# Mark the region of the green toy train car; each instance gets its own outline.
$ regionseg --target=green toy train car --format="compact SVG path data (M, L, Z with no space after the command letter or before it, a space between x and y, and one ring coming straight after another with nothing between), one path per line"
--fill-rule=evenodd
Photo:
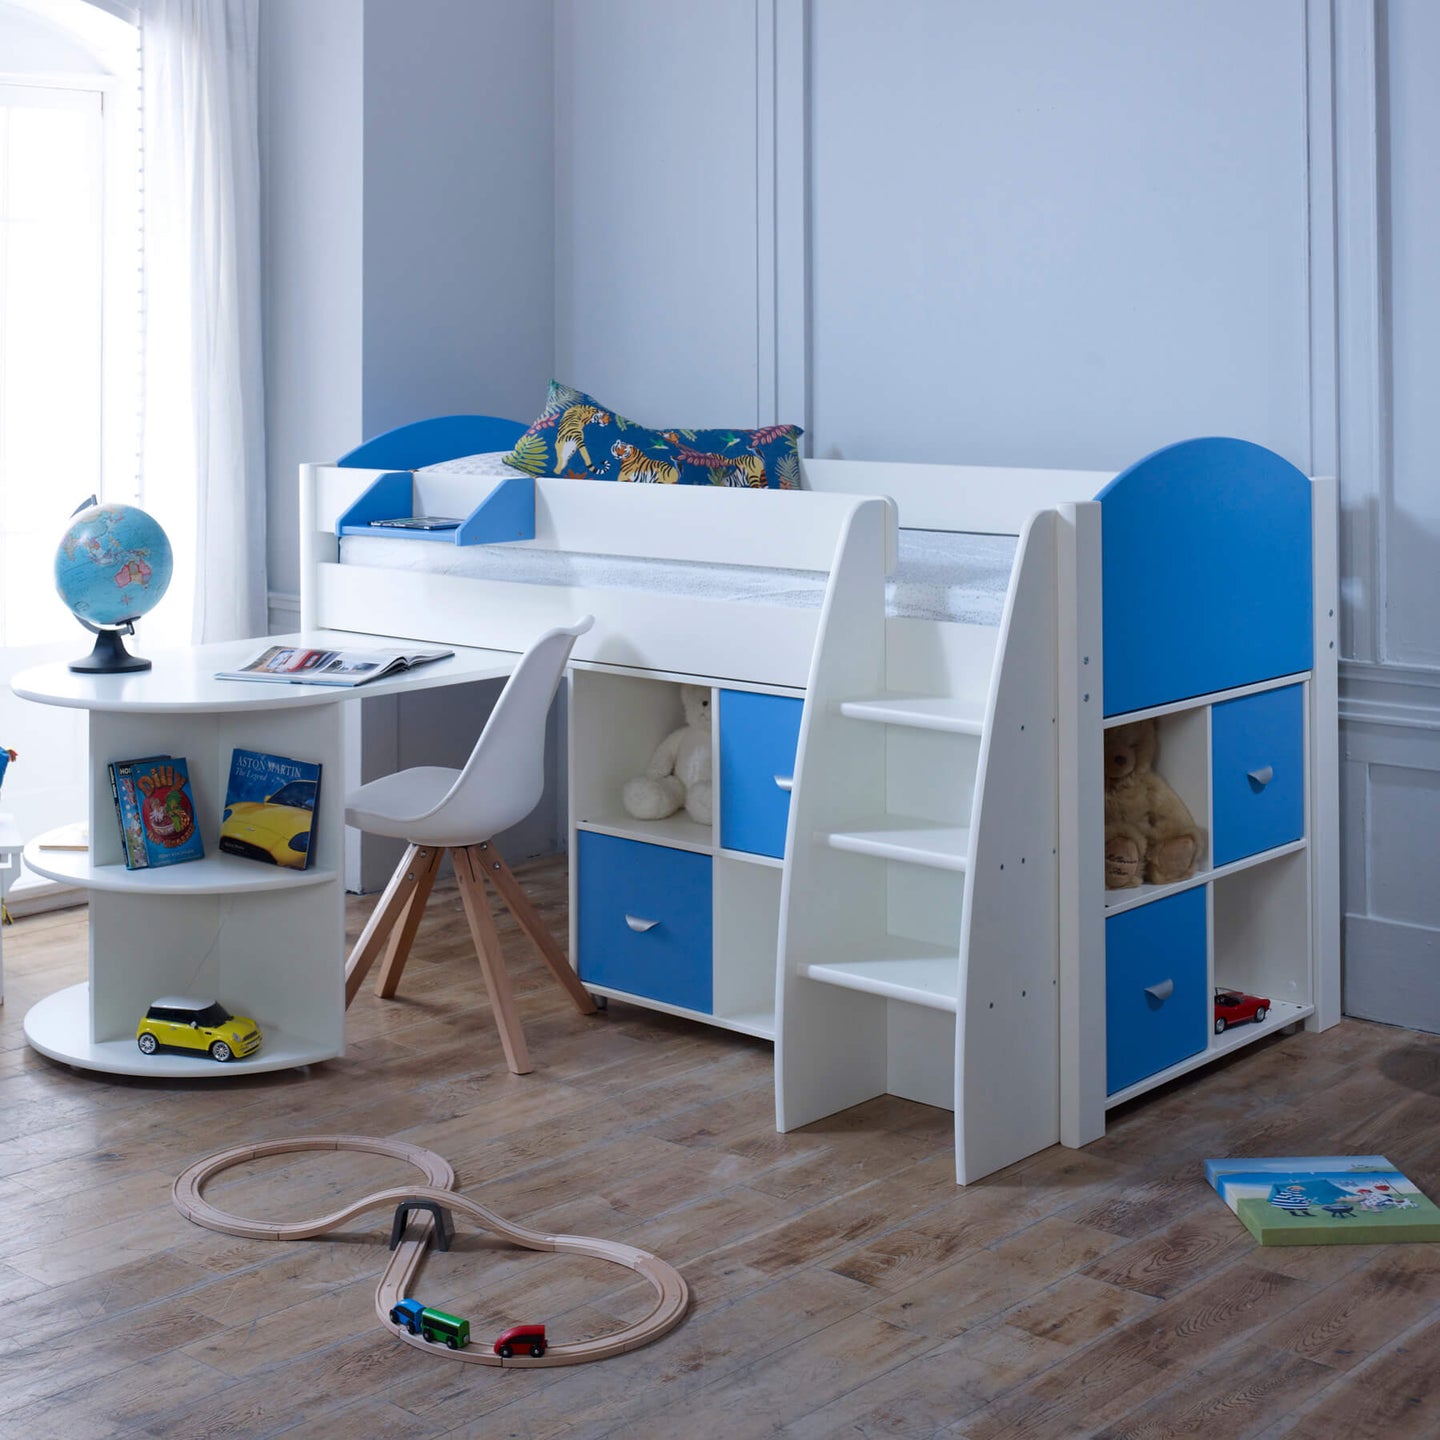
M419 1335L428 1343L443 1343L451 1349L458 1349L470 1344L469 1321L426 1306L413 1299L405 1298L391 1308L389 1317L392 1324L405 1328L412 1335Z

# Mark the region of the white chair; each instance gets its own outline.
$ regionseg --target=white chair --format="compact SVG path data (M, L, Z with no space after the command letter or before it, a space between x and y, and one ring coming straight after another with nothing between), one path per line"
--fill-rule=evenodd
M464 907L509 1068L518 1075L532 1069L483 881L487 875L540 955L583 1015L597 1009L552 935L492 843L492 837L527 816L540 800L544 784L543 757L547 714L577 637L592 627L594 617L586 616L573 627L554 629L540 636L521 658L507 682L463 770L428 766L406 769L365 784L347 797L346 822L364 831L406 840L409 846L346 964L346 1005L351 1002L382 947L387 950L375 990L384 999L394 995L443 854L450 850Z

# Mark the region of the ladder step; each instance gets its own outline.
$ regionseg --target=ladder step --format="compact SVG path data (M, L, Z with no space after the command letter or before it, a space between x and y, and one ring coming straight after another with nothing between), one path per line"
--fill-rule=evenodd
M953 1013L957 1010L959 960L957 950L911 941L891 939L883 952L852 959L841 957L799 966L799 974L815 981Z
M906 727L978 736L983 733L983 716L977 715L971 703L946 696L909 696L896 694L839 702L839 714L847 718Z
M888 815L874 820L858 822L843 829L822 834L819 838L831 848L951 871L963 871L967 868L970 843L970 829L917 818Z

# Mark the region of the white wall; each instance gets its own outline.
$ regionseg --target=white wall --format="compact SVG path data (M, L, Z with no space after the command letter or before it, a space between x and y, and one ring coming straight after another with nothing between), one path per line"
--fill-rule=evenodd
M552 23L550 5L533 0L364 0L364 327L363 416L365 436L442 413L479 413L531 419L542 405L553 352Z
M362 439L363 148L357 141L364 123L363 13L353 0L264 0L260 13L260 97L269 585L276 629L298 625L299 528L297 474L300 463L340 455Z
M673 0L555 0L555 364L558 378L584 389L642 424L691 427L759 424L757 119L758 83L755 0L715 0L677 5Z
M1434 259L1440 239L1440 199L1434 181L1440 110L1434 79L1440 60L1440 9L1429 0L1389 0L1365 34L1374 44L1359 74L1373 76L1373 96L1361 93L1358 120L1375 126L1373 177L1351 208L1373 237L1373 257L1355 276L1373 323L1355 325L1354 342L1364 361L1355 406L1369 422L1351 516L1350 587L1356 616L1343 700L1346 952L1345 1006L1348 1012L1440 1032L1440 887L1436 883L1434 837L1440 830L1440 483L1432 430L1440 381L1440 278ZM1369 196L1373 217L1358 202Z
M1303 6L1242 0L1109 0L1103 5L1034 0L912 0L888 7L872 0L827 0L811 7L811 415L817 451L843 457L1118 469L1161 445L1194 433L1228 433L1268 444L1303 466L1309 461L1306 115Z

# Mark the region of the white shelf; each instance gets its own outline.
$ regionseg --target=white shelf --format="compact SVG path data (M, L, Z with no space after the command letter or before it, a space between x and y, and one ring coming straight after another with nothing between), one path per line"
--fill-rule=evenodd
M1308 842L1303 838L1279 847L1261 852L1213 869L1202 870L1184 881L1166 885L1145 884L1130 889L1106 891L1105 914L1111 915L1247 870L1305 849Z
M680 1017L773 1041L775 1034L775 1021L773 1012L750 1012L728 1015L694 1010L615 988L592 984L582 979L583 986L590 994L617 1000Z
M1221 1035L1210 1034L1210 1044L1205 1049L1106 1098L1106 1109L1111 1108L1214 1061L1224 1055L1234 1052L1301 1021L1314 1013L1314 1005L1274 1001L1263 1023L1246 1022L1229 1028Z
M730 1030L773 1041L775 1034L775 1019L773 1010L725 1015L717 1015L710 1017L712 1023Z
M742 863L777 869L784 869L784 858L754 852L731 849L719 849L715 852L718 857Z
M983 716L977 715L967 702L949 697L912 696L893 694L862 700L843 701L838 705L839 714L848 718L914 728L977 736L983 732Z
M715 850L712 826L698 824L682 812L659 820L639 820L622 813L604 814L576 822L577 830L591 831L645 843L656 844L708 854Z
M1243 1048L1258 1039L1303 1020L1314 1012L1314 1006L1275 1000L1268 1009L1265 1021L1260 1023L1246 1022L1228 1027L1223 1034L1211 1034L1208 1054L1212 1058Z
M887 936L885 951L862 958L837 960L801 965L798 972L811 980L953 1013L957 1010L959 974L958 949Z
M89 851L42 850L33 842L24 849L25 866L37 874L64 884L111 892L130 892L140 895L191 895L260 892L301 888L333 882L338 872L321 866L299 872L221 853L170 866L129 871L122 863L95 865Z
M90 1042L89 985L84 983L54 993L28 1009L23 1024L28 1042L43 1055L82 1069L155 1078L209 1078L225 1080L244 1074L292 1068L332 1058L342 1051L288 1034L266 1018L256 1017L263 1035L261 1049L252 1056L221 1063L205 1055L192 1056L172 1053L141 1054L133 1035L122 1039Z
M967 868L970 843L970 829L912 817L888 815L854 823L844 829L822 834L819 838L831 848L951 871L963 871Z

